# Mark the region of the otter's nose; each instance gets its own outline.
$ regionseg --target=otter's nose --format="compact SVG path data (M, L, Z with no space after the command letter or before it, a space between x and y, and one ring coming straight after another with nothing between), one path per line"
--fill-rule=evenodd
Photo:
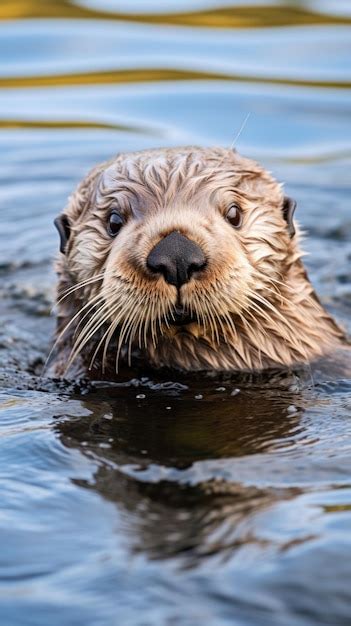
M162 239L151 251L147 259L147 265L148 269L155 273L162 273L167 283L175 286L179 289L183 284L189 281L194 272L198 271L204 268L206 264L206 259L201 249L197 244L181 234L180 232L174 231Z

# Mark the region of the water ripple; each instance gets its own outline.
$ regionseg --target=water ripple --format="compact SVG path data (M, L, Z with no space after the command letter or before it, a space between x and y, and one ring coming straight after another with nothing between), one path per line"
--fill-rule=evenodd
M4 0L0 4L0 450L1 509L0 514L0 623L13 626L149 624L279 626L349 625L350 619L350 551L351 495L350 380L341 377L332 361L320 371L252 377L148 379L138 374L121 384L68 383L40 377L55 323L49 315L55 280L51 264L59 245L52 222L76 184L92 165L122 151L178 144L231 144L249 111L251 115L236 147L271 169L298 203L297 218L308 232L306 265L323 301L345 326L351 328L350 165L350 52L351 10L345 0L270 0L170 0L162 6L154 0Z

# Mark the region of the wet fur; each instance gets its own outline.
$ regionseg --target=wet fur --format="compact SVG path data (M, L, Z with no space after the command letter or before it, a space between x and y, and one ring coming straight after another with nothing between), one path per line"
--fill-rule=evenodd
M190 371L205 370L255 370L310 362L344 344L344 334L320 303L309 281L301 259L299 227L294 237L290 237L283 213L283 192L281 187L264 168L234 151L218 148L190 148L153 150L119 155L114 159L95 168L81 183L70 199L65 214L72 228L65 255L61 254L57 264L58 277L58 323L52 371L55 375L86 374L91 366L93 377L114 378L119 364L135 358L154 367L172 367ZM172 311L177 302L176 288L148 271L145 260L156 242L174 230L178 230L201 246L207 259L206 268L181 288L182 302L198 320L184 328L171 325ZM107 233L106 226L111 208L117 205L123 210L127 222L114 240ZM243 226L236 231L225 219L227 207L235 200L243 210ZM98 305L103 307L95 316Z

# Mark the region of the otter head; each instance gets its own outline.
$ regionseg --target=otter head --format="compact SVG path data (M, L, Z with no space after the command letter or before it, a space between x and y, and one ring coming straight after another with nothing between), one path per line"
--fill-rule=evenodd
M80 309L84 320L76 334L79 349L96 337L96 351L101 348L106 355L109 343L118 354L127 347L145 352L150 363L192 369L211 368L228 369L235 363L252 366L253 355L263 351L256 346L251 354L240 338L261 315L262 336L282 283L296 252L293 219L295 203L284 197L280 185L258 164L230 150L215 148L178 148L122 154L92 171L71 198L65 213L56 220L61 239L60 272L71 298L75 298L74 313Z

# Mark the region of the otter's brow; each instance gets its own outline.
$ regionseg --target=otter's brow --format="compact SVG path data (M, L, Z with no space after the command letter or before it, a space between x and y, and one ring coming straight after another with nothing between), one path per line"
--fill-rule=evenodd
M238 204L244 211L251 205L253 200L257 202L257 197L253 198L252 195L246 193L241 191L234 187L226 187L221 191L224 191L223 196L221 193L218 204L221 211L227 210L230 205L234 203ZM217 198L218 201L218 195Z

